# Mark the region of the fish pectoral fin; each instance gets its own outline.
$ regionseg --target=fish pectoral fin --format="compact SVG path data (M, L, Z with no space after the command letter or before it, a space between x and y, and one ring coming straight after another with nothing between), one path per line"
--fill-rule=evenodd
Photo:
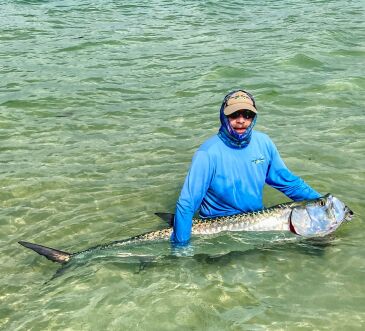
M62 264L68 262L72 254L70 253L51 248L44 246L24 241L19 241L18 243L23 246L34 251L50 260L54 262L57 262Z
M174 220L175 214L167 213L158 213L160 212L154 214L156 215L169 224L170 227L173 227L174 223Z

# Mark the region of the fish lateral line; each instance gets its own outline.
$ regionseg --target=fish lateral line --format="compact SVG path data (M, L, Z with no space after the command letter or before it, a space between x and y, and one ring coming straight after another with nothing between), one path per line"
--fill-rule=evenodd
M268 213L278 209L278 210L293 206L301 203L291 201L290 202L284 203L259 210L243 213L221 216L212 217L204 218L193 218L193 223L196 222L211 222L226 218L244 214L244 217L247 218L259 215L267 215ZM162 219L164 221L170 226L168 227L173 227L174 225L175 218L175 214L166 212L156 212L155 215Z

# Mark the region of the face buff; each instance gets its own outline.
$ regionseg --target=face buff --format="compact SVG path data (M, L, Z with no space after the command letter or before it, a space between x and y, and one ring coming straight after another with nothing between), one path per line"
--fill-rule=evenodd
M238 134L230 125L228 117L224 114L224 110L227 99L233 94L241 90L231 92L225 97L220 109L220 118L221 126L218 133L219 138L229 147L237 149L241 149L247 147L251 139L252 134L252 130L256 122L257 118L257 114L253 119L250 125L243 134ZM252 99L253 101L253 96Z

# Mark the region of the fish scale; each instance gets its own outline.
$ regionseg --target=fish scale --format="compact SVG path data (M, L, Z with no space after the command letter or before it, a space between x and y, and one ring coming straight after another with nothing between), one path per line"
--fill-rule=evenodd
M230 216L225 216L205 219L199 218L193 218L192 235L211 235L223 232L250 231L290 231L289 226L289 218L293 206L301 205L301 202L290 202L281 204L260 211L238 214ZM77 252L71 256L84 255L87 253L119 247L131 245L138 245L150 242L170 239L172 234L173 228L167 228L162 230L152 231L123 240L114 241L108 244L91 247L83 251Z

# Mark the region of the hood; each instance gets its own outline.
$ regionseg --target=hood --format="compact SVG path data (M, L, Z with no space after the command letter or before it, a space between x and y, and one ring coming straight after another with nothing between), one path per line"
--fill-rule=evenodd
M253 96L247 92L243 90L235 90L226 95L224 99L220 108L220 118L221 126L218 133L219 138L229 147L237 149L241 149L247 147L251 139L253 127L255 126L257 118L257 113L252 122L250 126L249 126L243 134L238 134L230 125L228 117L224 114L224 110L225 104L228 98L233 94L239 91L242 91L248 94L252 99L255 105L255 102Z

